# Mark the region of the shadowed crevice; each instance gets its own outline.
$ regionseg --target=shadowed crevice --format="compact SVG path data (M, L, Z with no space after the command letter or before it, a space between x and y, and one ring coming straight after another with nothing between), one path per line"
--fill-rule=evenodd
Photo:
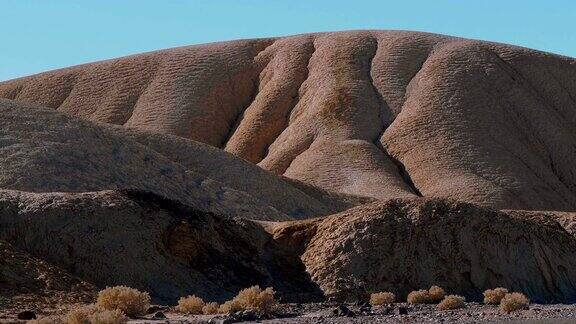
M229 131L223 139L219 147L222 149L225 149L227 144L234 134L241 122L244 116L245 111L251 106L257 96L259 92L259 77L262 72L270 62L269 60L267 63L260 66L256 66L256 72L255 70L251 81L252 83L252 90L249 98L246 104L241 107L232 122L229 126ZM253 64L257 57L262 53L272 46L273 46L276 40L270 40L270 43L261 50L256 53L253 58ZM232 88L232 92L235 93L234 84L231 80L230 74L228 76L228 82Z
M418 196L423 196L414 184L409 174L404 166L401 162L390 155L383 146L380 141L387 128L393 121L393 115L392 115L388 104L376 85L373 78L373 74L374 60L377 55L380 48L378 39L374 37L373 38L376 43L376 48L370 60L370 69L368 75L369 80L378 104L379 110L379 118L381 125L381 129L376 138L374 138L372 142L382 153L385 157L396 165L399 175L406 185ZM390 116L386 116L387 113ZM421 69L422 65L419 70Z
M299 103L302 96L301 94L302 90L302 86L306 83L310 75L310 69L309 65L312 58L316 52L316 48L315 41L312 39L311 43L312 49L307 59L306 64L307 69L306 70L306 74L302 81L299 85L297 90L296 97L293 98L291 105L287 111L285 115L285 125L276 135L270 142L264 150L262 156L262 160L255 162L258 163L261 161L266 159L269 153L269 148L290 125L290 117L294 109Z

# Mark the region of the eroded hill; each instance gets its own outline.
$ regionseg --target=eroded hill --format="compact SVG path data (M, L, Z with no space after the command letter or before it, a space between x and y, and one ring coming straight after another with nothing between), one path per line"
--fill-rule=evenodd
M518 47L430 34L392 31L355 31L227 42L176 48L78 66L0 83L0 167L0 241L98 286L123 283L151 292L156 301L173 302L181 295L195 293L209 300L224 300L241 288L255 284L275 286L285 300L303 301L321 298L357 299L372 291L391 290L401 295L436 283L475 300L483 289L501 286L524 291L533 301L576 301L574 215L576 208L576 134L576 60Z
M382 199L422 195L457 199L497 208L551 210L573 210L576 206L574 173L571 166L575 159L573 126L575 121L576 67L573 59L511 46L422 33L375 31L360 31L304 35L274 39L247 40L177 48L53 71L0 84L0 96L25 102L31 102L86 119L179 136L221 148L278 175L283 175L327 190Z

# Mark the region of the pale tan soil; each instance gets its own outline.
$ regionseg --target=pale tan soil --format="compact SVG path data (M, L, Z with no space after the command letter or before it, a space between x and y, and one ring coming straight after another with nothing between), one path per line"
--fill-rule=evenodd
M207 300L223 302L250 285L273 286L281 302L356 301L375 291L394 291L402 300L409 291L437 285L476 301L485 289L501 286L525 293L534 303L576 302L576 171L576 59L512 46L432 34L396 31L354 31L206 44L159 51L73 67L0 83L0 212L0 238L6 257L0 260L0 296L11 299L10 313L27 306L47 313L93 296L98 288L122 283L151 293L154 302L173 305L179 297L194 293ZM573 314L572 307L552 305L521 312L519 316L555 318L554 312ZM472 304L448 318L474 320L482 314L503 319ZM417 307L405 318L417 320L447 315ZM398 318L378 314L367 320L394 321ZM328 310L312 303L306 307L322 315ZM322 317L324 321L342 322L347 319ZM319 321L319 317L306 317L303 321Z
M394 31L353 31L301 35L279 38L235 41L175 48L73 67L0 83L0 97L34 103L85 119L178 136L212 145L258 165L264 169L330 191L379 199L406 198L418 195L456 199L499 209L576 210L576 175L573 171L576 153L572 148L576 139L573 129L576 122L576 60L570 58L512 46L425 33Z

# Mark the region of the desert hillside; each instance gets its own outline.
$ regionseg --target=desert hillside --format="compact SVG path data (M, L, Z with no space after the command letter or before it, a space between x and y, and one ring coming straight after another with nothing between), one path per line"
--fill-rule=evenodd
M33 103L91 121L108 123L187 138L220 148L274 173L334 192L382 199L419 196L453 198L495 208L570 210L575 208L575 175L571 168L576 152L571 148L576 138L571 129L576 119L574 108L576 66L573 59L515 47L421 33L364 31L307 35L282 38L239 41L178 48L79 66L6 82L0 85L0 96L21 102Z
M150 292L156 302L173 303L182 295L194 294L213 301L227 300L241 288L256 284L275 287L284 301L353 300L373 291L390 290L403 297L412 290L439 284L471 299L479 299L484 289L501 286L525 292L535 302L576 302L576 149L576 59L518 47L432 34L395 31L356 31L225 42L169 49L67 68L0 83L0 244L11 252L66 273L66 281L91 287L124 284ZM0 263L0 290L19 285L9 271ZM60 285L60 291L71 291L71 285Z

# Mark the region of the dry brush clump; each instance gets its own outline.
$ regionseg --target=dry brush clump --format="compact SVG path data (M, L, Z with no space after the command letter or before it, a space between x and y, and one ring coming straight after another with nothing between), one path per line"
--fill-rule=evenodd
M103 309L93 304L77 307L71 310L63 317L46 317L30 322L34 324L120 324L127 323L128 319L121 310L109 310Z
M243 309L239 304L239 303L234 300L229 300L231 301L227 301L219 306L218 313L223 314L229 314L237 312L243 310Z
M396 298L395 294L394 294L390 292L378 292L380 293L375 293L371 294L370 299L370 303L371 305L376 306L394 303Z
M102 310L95 312L89 316L88 320L90 324L119 324L126 323L128 320L122 311L117 309L115 310Z
M511 293L507 293L502 299L500 303L500 310L507 313L514 311L528 308L530 302L528 298L524 294L516 292Z
M69 311L63 318L63 322L67 324L82 324L89 323L89 317L100 309L96 305L93 304L77 307Z
M442 301L445 297L446 294L445 293L444 289L438 286L431 286L428 291L429 293L430 303L438 303Z
M411 304L422 304L429 303L430 297L429 299L429 294L427 290L416 290L418 291L413 291L408 294L407 298L407 302Z
M240 291L234 299L226 302L219 307L219 313L232 313L243 310L250 310L265 314L274 310L277 304L277 303L274 297L274 290L270 287L263 290L258 286L253 286Z
M208 302L210 303L206 303L204 307L202 309L202 313L205 315L217 314L219 309L219 304L216 302Z
M100 308L113 311L118 310L122 311L126 316L133 317L144 315L150 305L150 298L149 294L145 292L141 292L136 289L124 286L117 286L113 287L109 287L99 292L96 304Z
M484 296L484 303L487 304L498 305L504 297L508 292L509 291L505 288L499 287L498 288L485 290L483 294Z
M438 286L433 286L428 290L421 290L413 291L407 295L407 299L408 303L413 304L433 304L441 302L445 296L445 290Z
M437 305L437 309L440 310L449 310L463 308L465 307L465 299L463 296L455 295L448 295Z
M26 323L31 324L64 324L64 322L58 317L44 317L34 320L29 321Z
M176 311L187 314L202 314L205 303L201 298L194 295L190 295L192 296L184 297L180 298L176 307Z

